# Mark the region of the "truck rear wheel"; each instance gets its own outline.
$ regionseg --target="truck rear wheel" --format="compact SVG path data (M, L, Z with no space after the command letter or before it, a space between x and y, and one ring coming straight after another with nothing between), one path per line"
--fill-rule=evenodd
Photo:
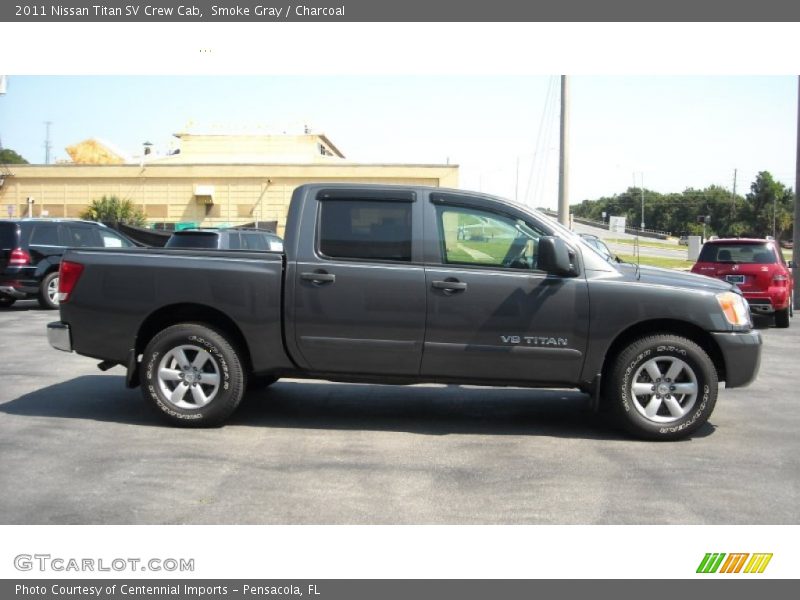
M245 378L239 353L222 333L204 324L185 323L168 327L155 336L148 344L143 354L140 376L143 395L156 409L174 425L186 427L214 427L222 425L238 406L245 390Z
M663 334L639 338L617 356L610 371L606 394L622 427L637 437L655 440L674 440L688 437L706 423L714 408L718 391L718 379L713 363L705 351L692 341L679 336Z

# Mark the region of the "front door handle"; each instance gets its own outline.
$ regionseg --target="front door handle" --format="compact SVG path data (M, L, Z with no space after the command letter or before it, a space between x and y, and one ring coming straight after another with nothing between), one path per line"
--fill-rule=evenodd
M448 279L443 281L439 280L434 280L432 283L433 288L442 290L446 293L452 293L467 290L467 282L461 282L455 279Z
M300 278L305 281L309 281L315 284L331 283L335 283L335 275L333 274L322 272L308 272L300 274Z

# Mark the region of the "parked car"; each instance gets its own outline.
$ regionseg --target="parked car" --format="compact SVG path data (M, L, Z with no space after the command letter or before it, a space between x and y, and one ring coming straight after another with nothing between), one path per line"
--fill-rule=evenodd
M795 265L785 260L777 242L770 239L736 239L709 240L702 248L696 264L691 268L692 272L721 279L738 286L747 300L752 312L762 314L774 314L775 326L785 328L790 326L790 319L793 315L793 275L791 269Z
M269 251L283 251L283 241L278 235L264 230L248 228L226 228L222 229L202 228L196 228L173 232L165 247L172 248L194 248Z
M620 262L616 255L612 252L604 241L594 234L581 233L579 234L583 241L603 256L606 260Z
M325 378L340 381L406 384L426 382L502 386L579 388L589 394L594 407L607 406L631 434L650 439L678 439L692 434L705 423L716 404L719 380L729 388L748 385L758 373L762 341L740 292L730 283L692 274L607 262L566 228L537 212L484 194L418 186L312 184L296 187L289 206L285 252L236 252L172 248L97 251L69 250L62 263L60 320L47 326L52 347L97 358L102 369L123 365L129 387L141 385L144 398L171 424L197 427L222 425L238 406L249 382L266 385L280 377ZM482 240L461 239L458 230L475 225L483 231Z
M42 308L53 309L58 307L59 264L67 247L83 247L129 248L137 245L125 236L99 223L88 221L35 218L31 219L0 219L0 307L10 307L17 299L37 298Z

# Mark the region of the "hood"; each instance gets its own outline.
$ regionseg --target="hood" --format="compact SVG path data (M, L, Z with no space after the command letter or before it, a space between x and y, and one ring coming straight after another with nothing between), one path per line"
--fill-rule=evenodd
M716 293L722 291L738 291L734 285L716 278L668 269L648 266L640 266L638 281L643 283L703 290ZM627 281L637 282L636 265L628 263L621 263L616 266Z

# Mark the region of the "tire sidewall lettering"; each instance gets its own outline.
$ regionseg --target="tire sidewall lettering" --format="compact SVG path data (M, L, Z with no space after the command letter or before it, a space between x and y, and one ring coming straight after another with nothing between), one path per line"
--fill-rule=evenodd
M143 391L159 411L169 418L178 421L203 421L219 419L218 414L230 411L231 399L237 406L240 399L229 395L237 389L237 395L241 393L241 382L238 388L234 388L234 374L224 352L232 352L232 347L223 351L223 346L206 336L188 332L183 332L175 331L173 335L168 335L155 342L145 358L142 382ZM183 409L173 406L163 394L158 381L158 366L164 355L173 349L183 345L191 345L206 350L218 367L221 381L216 397L205 406L194 409ZM236 368L236 381L241 381L238 364ZM209 330L219 336L223 335L213 330ZM238 359L234 351L233 358ZM192 323L184 326L191 327ZM227 341L223 336L222 341Z
M613 386L607 389L616 395L616 408L624 426L641 437L673 439L684 437L702 425L708 418L716 402L716 380L713 363L703 349L688 338L682 345L680 335L674 342L670 339L674 334L656 334L633 341L618 357L616 367L612 374ZM666 424L654 422L641 414L632 395L633 377L646 361L662 358L678 358L686 363L694 373L701 391L692 410L678 421Z

